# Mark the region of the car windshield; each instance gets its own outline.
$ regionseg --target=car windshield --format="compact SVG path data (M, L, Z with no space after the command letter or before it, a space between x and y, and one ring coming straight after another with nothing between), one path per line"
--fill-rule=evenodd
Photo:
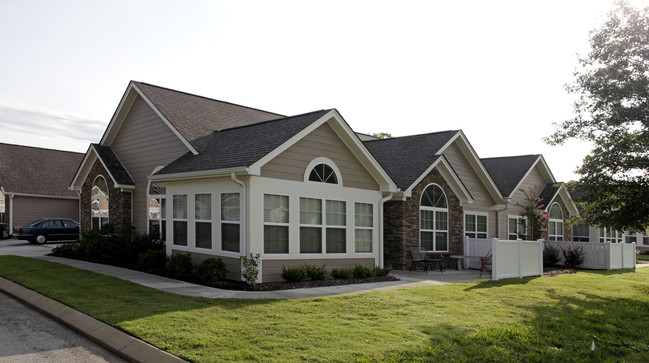
M33 222L28 225L31 227L35 227L39 226L39 224L43 221L44 221L43 219L39 219L39 220Z

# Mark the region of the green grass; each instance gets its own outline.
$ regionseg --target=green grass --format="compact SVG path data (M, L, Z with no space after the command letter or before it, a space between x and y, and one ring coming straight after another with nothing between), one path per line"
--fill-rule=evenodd
M162 292L114 278L49 262L12 256L0 256L0 275L71 306L185 359L203 362L231 360L293 361L645 361L649 361L649 268L611 272L583 272L551 278L531 278L494 282L490 281L418 288L335 297L294 300L253 300L192 298ZM591 352L592 341L597 348Z
M638 260L642 260L649 261L649 254L639 254L638 256Z

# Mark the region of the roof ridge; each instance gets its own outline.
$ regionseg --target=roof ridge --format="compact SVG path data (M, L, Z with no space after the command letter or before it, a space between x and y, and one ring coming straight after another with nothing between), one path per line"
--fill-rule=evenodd
M12 146L17 147L28 148L33 149L37 149L49 151L62 152L76 154L84 155L86 153L72 151L55 149L49 148L40 147L24 145L5 143L0 141L0 145Z
M531 156L536 156L534 157L542 156L542 154L525 154L523 155L516 155L506 156L494 157L490 157L480 158L480 160L495 159L515 158L517 158Z
M204 99L221 103L249 109L275 115L282 117L287 117L281 114L260 109L231 102L219 100L217 99L186 92L160 86L138 81L130 80L137 84L141 84L173 92Z
M321 112L328 112L334 109L322 109L305 113L291 116L286 116L270 120L263 121L256 123L245 125L238 126L230 128L219 130L213 130L212 133L217 133L246 128L251 127L257 126L268 123L275 122L283 120L291 119Z
M363 143L367 143L374 142L384 141L396 139L400 139L414 137L428 136L431 135L447 133L454 133L459 132L462 130L458 129L456 130L449 130L433 132L428 133L418 134L399 136L381 139L363 141Z

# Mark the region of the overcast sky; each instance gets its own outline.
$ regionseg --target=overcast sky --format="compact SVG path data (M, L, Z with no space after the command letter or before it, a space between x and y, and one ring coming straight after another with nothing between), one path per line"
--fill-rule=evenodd
M85 152L89 143L99 141L131 79L287 115L335 107L356 132L387 132L399 136L462 128L480 157L543 154L558 181L577 178L573 172L590 149L588 145L573 142L563 147L549 147L540 139L555 130L551 123L564 121L572 115L572 97L563 89L577 67L577 54L587 54L589 31L603 23L613 1L596 0L494 1L166 1L160 0L60 1L0 0L0 142Z

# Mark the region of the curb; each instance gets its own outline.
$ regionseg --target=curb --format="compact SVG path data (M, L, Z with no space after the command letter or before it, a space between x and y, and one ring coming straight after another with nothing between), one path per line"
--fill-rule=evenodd
M136 338L128 334L54 300L0 277L0 291L12 297L47 316L59 322L93 341L114 353L132 362L185 362L184 360Z

